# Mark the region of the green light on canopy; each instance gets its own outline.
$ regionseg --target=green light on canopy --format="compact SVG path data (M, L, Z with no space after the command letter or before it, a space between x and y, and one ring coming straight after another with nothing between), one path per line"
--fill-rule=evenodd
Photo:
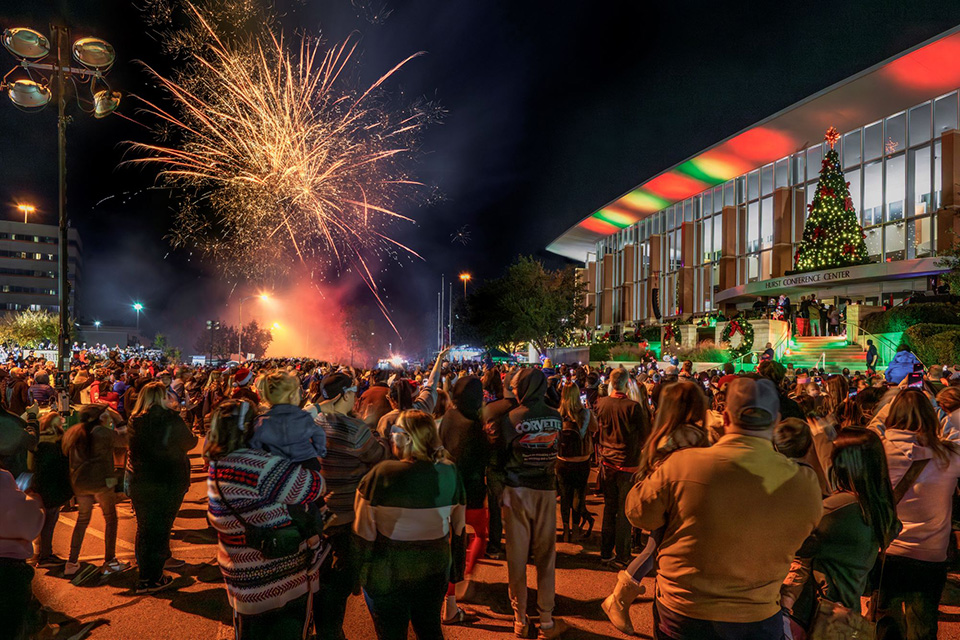
M592 216L622 229L628 227L635 221L629 216L616 212L605 209L601 209Z
M709 169L713 168L710 163L703 163L695 159L686 162L676 167L678 171L688 176L709 184L714 185L724 182L727 178L710 171Z

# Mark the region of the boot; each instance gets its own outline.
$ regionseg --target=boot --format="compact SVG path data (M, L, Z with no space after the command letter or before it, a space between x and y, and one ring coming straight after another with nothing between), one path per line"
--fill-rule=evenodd
M629 611L632 602L645 591L644 587L633 580L631 576L624 571L618 573L618 581L613 593L604 600L601 606L612 624L625 635L635 635Z

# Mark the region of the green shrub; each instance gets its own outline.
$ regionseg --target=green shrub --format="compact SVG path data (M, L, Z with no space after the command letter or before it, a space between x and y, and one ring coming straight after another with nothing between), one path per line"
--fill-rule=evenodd
M590 345L590 361L605 361L609 359L610 355L610 350L613 345L612 343L603 342L601 343L595 343Z
M713 362L720 363L728 361L730 358L727 350L727 346L718 345L712 340L706 340L699 342L694 348L680 349L676 356L681 360L689 360L695 362Z
M645 339L649 342L660 342L661 338L661 330L660 326L643 327L639 332L639 336Z
M874 313L861 320L861 327L866 331L872 333L881 333L902 332L916 325L923 324L960 325L960 305L943 303L919 303L899 306L885 312Z
M903 333L903 341L918 358L927 366L935 364L951 364L960 363L960 326L953 324L940 324L924 323L910 327Z
M616 362L621 362L628 361L630 362L643 360L647 353L646 349L641 348L635 344L624 343L619 345L613 346L609 349L609 359Z

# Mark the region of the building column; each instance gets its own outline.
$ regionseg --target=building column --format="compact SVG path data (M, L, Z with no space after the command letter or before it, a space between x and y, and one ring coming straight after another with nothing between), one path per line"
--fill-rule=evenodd
M721 254L719 259L718 272L718 282L712 283L719 287L720 292L737 285L737 272L738 240L737 210L735 206L724 206L721 212L722 222Z
M623 268L621 276L621 288L620 303L621 311L619 320L624 323L636 321L634 307L635 286L634 273L635 275L636 252L636 245L632 243L623 246Z
M793 236L792 222L791 189L787 187L776 188L773 194L773 241L771 273L771 278L777 278L782 276L793 268L792 234Z
M682 222L681 227L681 267L678 274L678 291L680 315L692 314L694 310L694 267L696 223L692 222Z
M644 308L647 310L646 317L650 318L655 317L653 306L653 293L654 289L659 290L660 286L661 256L661 236L658 234L652 234L648 240L648 247L650 259L650 263L647 278L647 288L648 294L647 299L644 303ZM660 296L660 312L662 315L662 292L657 291Z
M601 264L601 280L600 311L599 324L606 327L613 323L613 263L614 257L612 253L608 253L603 256Z
M954 129L941 133L941 169L942 203L937 213L936 250L938 254L945 252L960 236L960 131Z

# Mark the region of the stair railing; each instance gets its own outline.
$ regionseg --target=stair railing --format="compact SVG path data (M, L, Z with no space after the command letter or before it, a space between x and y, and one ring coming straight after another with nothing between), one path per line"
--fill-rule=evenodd
M899 345L894 344L893 341L878 335L872 333L864 329L858 323L848 323L846 324L856 327L858 331L871 337L888 346L892 347L893 351L895 354ZM928 368L926 363L925 363L917 357L925 369Z

